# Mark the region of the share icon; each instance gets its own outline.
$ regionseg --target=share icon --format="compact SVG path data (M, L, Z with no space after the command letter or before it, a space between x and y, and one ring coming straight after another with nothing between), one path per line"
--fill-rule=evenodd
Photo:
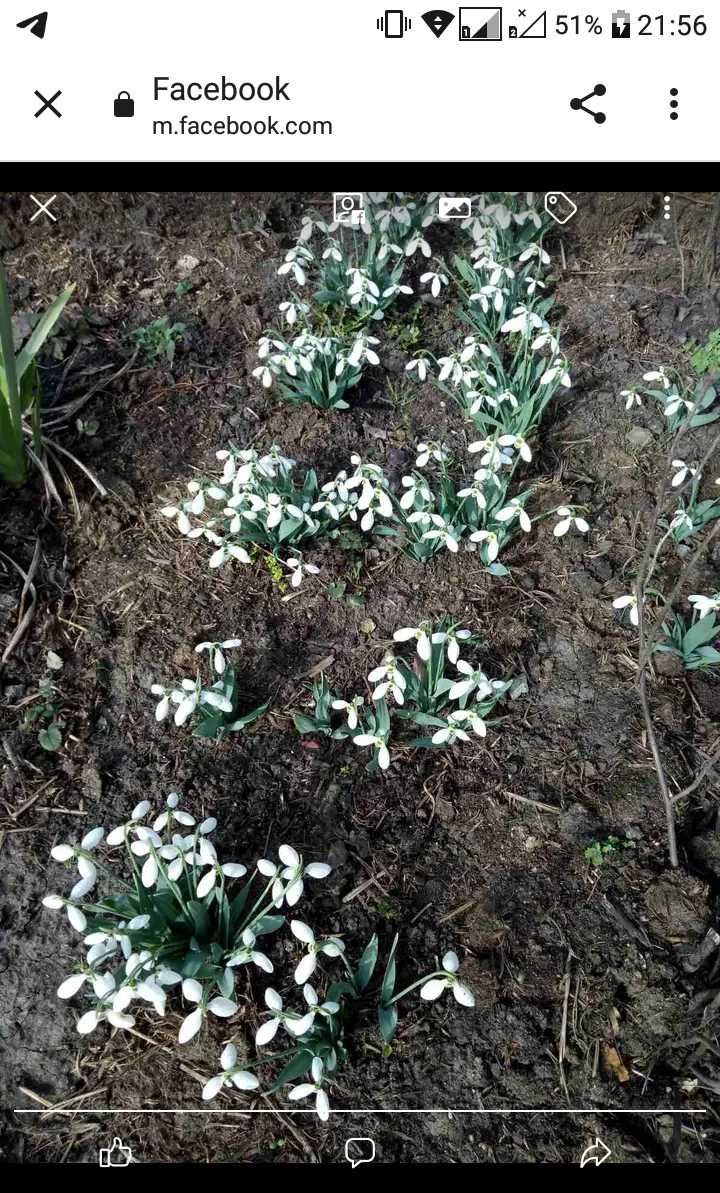
M585 106L586 102L596 96L600 97L606 94L606 86L602 84L597 84L591 92L581 98L573 98L570 102L570 106L573 111L577 111L581 110L591 115L597 124L603 124L606 120L606 114L600 111L596 112Z

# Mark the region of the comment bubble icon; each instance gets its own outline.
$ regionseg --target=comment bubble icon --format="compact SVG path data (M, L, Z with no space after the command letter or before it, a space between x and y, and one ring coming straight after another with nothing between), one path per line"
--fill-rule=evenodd
M366 1137L350 1137L345 1144L345 1158L351 1165L353 1169L361 1164L373 1162L376 1154L375 1143L373 1139Z

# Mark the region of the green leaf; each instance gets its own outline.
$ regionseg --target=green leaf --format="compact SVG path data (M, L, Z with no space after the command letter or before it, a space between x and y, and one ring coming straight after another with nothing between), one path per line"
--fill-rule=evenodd
M429 714L419 712L411 715L411 720L419 725L432 726L438 728L445 728L446 724L445 720Z
M294 724L300 734L317 733L329 733L329 726L325 725L308 716L296 713L293 717Z
M268 915L263 917L252 923L251 927L253 932L256 936L260 936L278 931L285 922L285 916L272 916Z
M501 563L496 561L489 565L486 570L491 575L500 577L509 575L509 569Z
M62 747L62 735L59 726L54 722L39 732L38 739L40 746L47 751L52 752L56 751Z
M378 1009L378 1023L380 1032L383 1039L386 1043L390 1043L394 1037L397 1028L398 1020L398 1012L397 1008L394 1004L392 1007L386 1007L380 1006Z
M267 1090L267 1094L272 1094L287 1084L308 1072L311 1068L314 1057L312 1052L303 1047L282 1070L273 1084Z
M686 655L690 654L698 647L711 641L720 634L720 628L716 622L713 613L708 613L696 622L685 634L683 642L683 650Z
M396 934L391 947L381 989L381 1002L384 1006L393 995L396 981L396 964L395 957L400 934Z
M216 979L218 988L223 997L230 999L234 992L235 984L232 970L228 969L223 969Z
M27 342L18 355L16 363L17 367L17 378L20 382L24 374L42 347L75 289L75 285L71 285L57 298L51 306L40 318L34 328Z
M241 716L225 726L225 729L229 732L238 732L260 718L266 712L269 707L269 701L262 705Z
M365 949L358 965L355 976L356 985L360 992L364 991L368 985L372 977L378 958L378 939L377 934L374 934Z
M198 941L203 942L207 939L210 933L210 918L207 907L204 903L197 900L190 900L187 905L190 912Z

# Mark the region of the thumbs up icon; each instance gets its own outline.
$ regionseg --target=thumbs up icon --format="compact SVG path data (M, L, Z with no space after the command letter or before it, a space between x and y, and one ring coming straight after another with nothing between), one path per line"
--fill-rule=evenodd
M111 1146L99 1149L99 1165L102 1167L124 1167L129 1165L133 1160L131 1149L123 1144L120 1137L114 1137Z

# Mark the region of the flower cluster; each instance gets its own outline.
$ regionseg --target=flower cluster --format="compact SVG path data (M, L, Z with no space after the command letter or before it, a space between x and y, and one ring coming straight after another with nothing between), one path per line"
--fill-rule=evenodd
M317 336L306 329L290 341L283 338L281 334L271 330L262 336L258 344L258 356L261 362L253 371L253 375L260 380L265 388L269 388L277 381L281 395L294 403L307 402L321 409L348 409L346 394L360 382L367 364L376 365L380 362L374 346L379 342L376 337L358 333L348 345L335 336Z
M240 696L235 668L227 661L225 651L241 647L241 640L233 638L217 642L201 642L194 648L197 655L208 655L214 676L204 681L199 669L194 678L183 678L168 687L159 683L153 683L149 691L158 698L154 715L158 722L164 721L170 713L172 705L176 705L173 718L175 726L182 726L191 718L198 716L194 736L220 740L227 732L238 732L259 718L267 710L267 703L241 715L239 708Z
M348 700L333 695L324 676L313 687L313 715L295 715L295 725L301 733L323 733L336 739L350 738L356 746L373 750L369 770L387 770L391 763L390 740L404 722L410 722L425 731L424 735L407 741L400 735L398 743L420 748L445 747L470 740L470 733L482 739L487 735L488 716L513 685L511 681L490 678L478 663L460 655L476 642L471 631L447 621L435 625L427 621L416 627L400 627L393 635L394 648L386 652L381 662L367 677L369 698L357 694ZM407 659L397 651L406 643L414 643L416 659ZM455 669L455 675L448 674L448 665Z
M289 955L286 946L271 951L264 942L289 927L294 984L303 997L299 1007L287 1006L273 984L264 990L265 1016L254 1031L255 1050L270 1046L280 1028L286 1032L291 1048L251 1056L248 1040L228 1041L220 1054L220 1071L204 1083L202 1098L209 1101L226 1088L250 1094L261 1086L258 1074L285 1061L270 1088L288 1087L291 1102L313 1095L318 1116L325 1121L329 1114L327 1086L337 1065L345 1059L346 1002L363 998L378 959L378 939L373 936L355 969L349 964L344 943L338 936L318 934L293 912L305 893L305 882L326 879L332 870L326 862L306 861L292 845L280 845L277 861L261 857L252 869L237 861L222 862L211 839L218 825L211 815L198 823L172 792L157 816L146 799L132 809L129 818L106 834L102 827L93 828L77 843L54 845L51 858L78 872L69 895L47 894L42 903L51 910L66 909L71 926L81 935L84 956L56 992L63 1001L82 996L87 1007L77 1020L77 1031L85 1036L104 1023L121 1030L133 1029L139 1015L166 1017L171 992L173 1009L182 1010L177 1043L185 1045L218 1020L224 1024L223 1034L242 1030L231 1024L239 1009L235 991L238 970L251 969L262 975L274 975ZM418 987L422 998L433 1001L449 986L462 1006L474 1006L472 993L457 977L458 959L454 952L445 953L441 969L422 976L396 995L395 938L377 1007L381 1033L388 1041L396 1030L398 1001ZM328 981L323 967L340 963L344 969L343 981ZM292 1084L309 1071L312 1083ZM286 988L280 973L272 980Z

